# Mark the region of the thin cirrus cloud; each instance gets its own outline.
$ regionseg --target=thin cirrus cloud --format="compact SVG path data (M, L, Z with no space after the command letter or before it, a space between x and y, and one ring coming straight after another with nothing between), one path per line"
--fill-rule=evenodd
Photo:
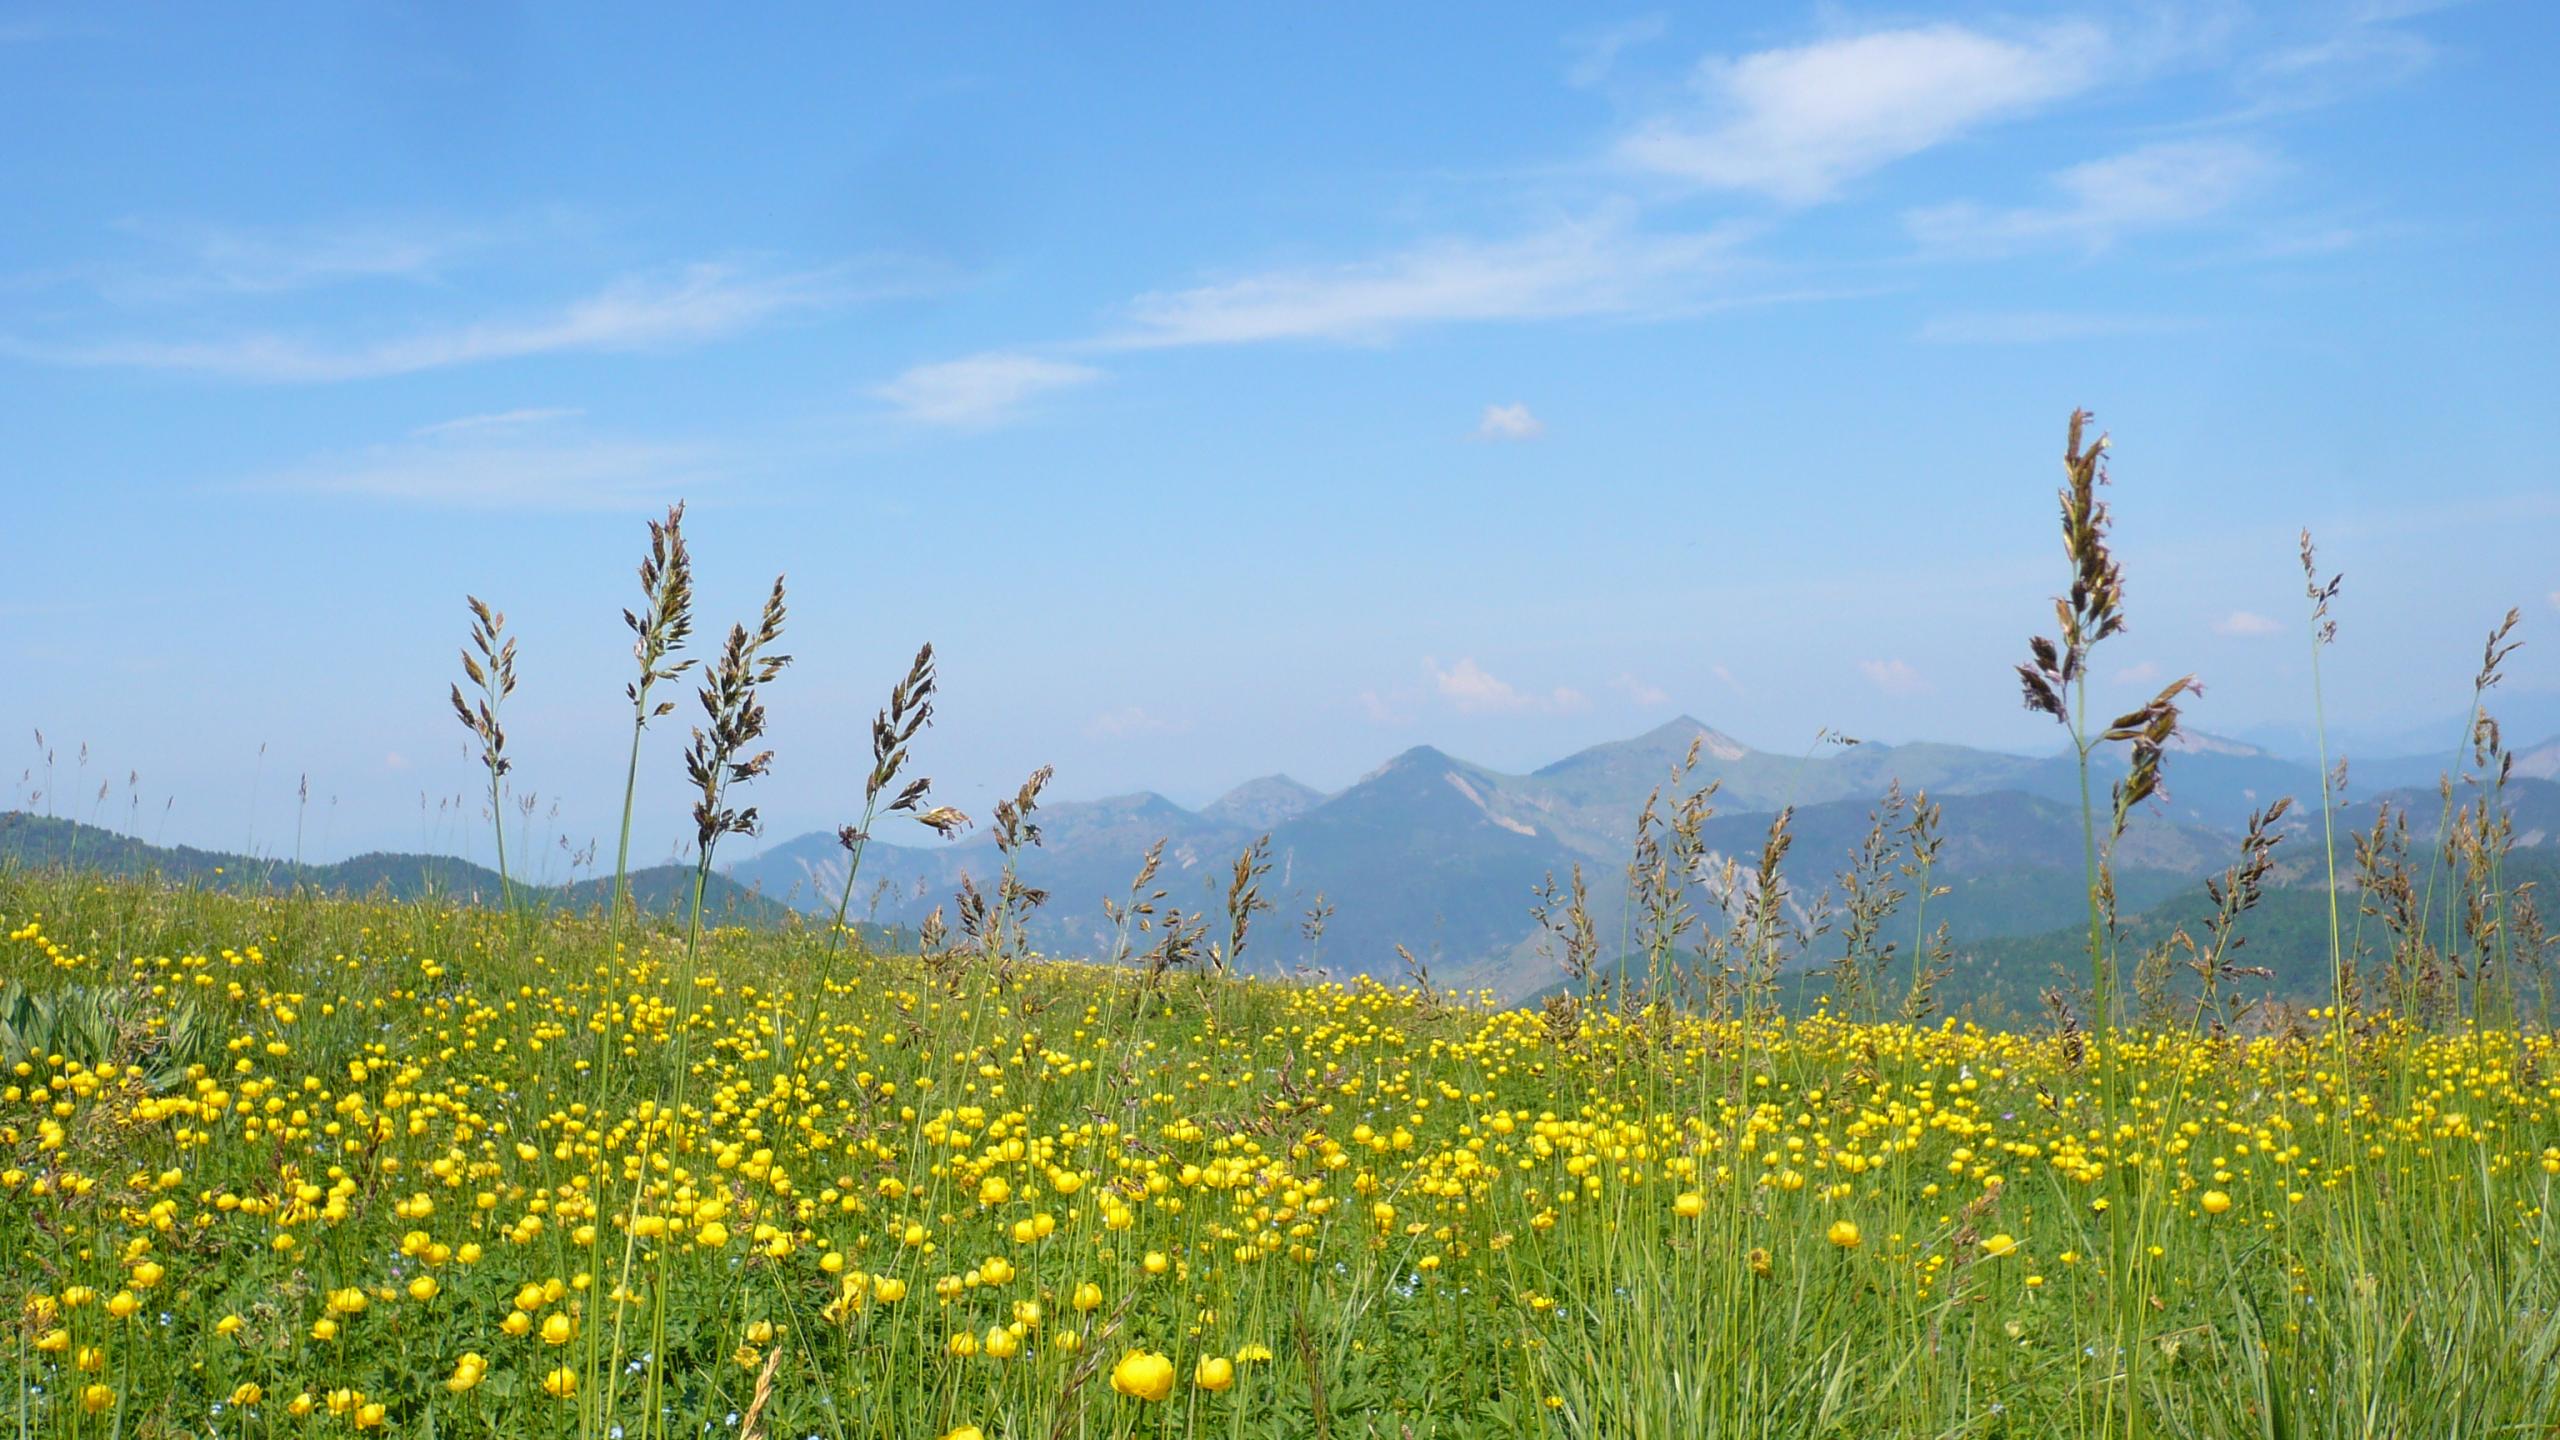
M625 509L662 500L665 495L713 490L732 477L737 461L705 444L583 436L566 424L580 413L565 409L523 409L423 425L401 440L315 460L251 479L238 488L253 493L344 496L385 502L479 510L550 510Z
M1135 349L1305 340L1379 344L1415 328L1436 324L1631 315L1672 307L1697 299L1704 283L1720 272L1745 233L1743 227L1661 233L1639 227L1629 207L1619 207L1503 241L1441 240L1379 259L1330 267L1274 270L1219 283L1142 295L1130 304L1125 326L1097 343L1103 349Z
M262 383L327 383L378 378L544 354L585 352L626 353L665 350L727 338L783 316L894 294L911 287L903 278L861 274L848 266L761 275L731 265L700 262L667 274L626 277L589 296L548 312L417 331L381 340L346 342L257 333L210 340L116 340L57 346L9 340L4 348L30 358L66 365L177 371Z
M2253 193L2282 169L2274 154L2259 145L2235 138L2160 142L2070 167L2051 177L2057 203L2005 209L1960 202L1909 211L1904 218L1906 228L1925 251L1945 255L1996 256L2055 245L2101 251L2128 233L2196 223L2219 214Z
M2024 115L2095 86L2108 58L2108 38L2094 25L2064 24L2008 37L1953 23L1881 29L1701 62L1694 78L1696 104L1682 114L1655 116L1620 139L1614 153L1621 163L1696 186L1759 193L1791 205L1832 199L1846 182L1989 125Z
M1015 417L1031 400L1046 394L1087 385L1101 378L1104 372L1089 366L1014 352L990 352L954 360L915 366L871 392L909 420L931 425L960 427L988 425Z

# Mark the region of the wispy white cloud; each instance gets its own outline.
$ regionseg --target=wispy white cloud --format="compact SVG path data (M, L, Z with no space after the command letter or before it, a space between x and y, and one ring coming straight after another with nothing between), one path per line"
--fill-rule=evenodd
M1536 439L1544 434L1545 424L1532 413L1525 403L1489 404L1485 408L1474 433L1476 439L1495 441L1524 441Z
M2036 311L1958 313L1932 318L1915 335L1923 343L2011 345L2168 334L2194 330L2202 323L2193 317Z
M346 496L381 501L468 509L545 510L625 509L665 503L671 497L714 489L733 475L735 461L705 444L551 435L525 425L451 429L432 426L403 440L315 460L253 478L240 487L251 492Z
M1436 324L1634 314L1695 300L1741 239L1742 227L1665 234L1641 229L1629 208L1617 208L1505 241L1443 240L1373 261L1324 268L1279 270L1199 287L1142 295L1129 306L1129 325L1099 343L1105 348L1138 348L1296 340L1381 342L1418 327Z
M954 360L916 366L871 391L907 418L927 424L954 426L986 425L1012 417L1030 400L1047 393L1090 384L1104 373L1092 367L1013 352L991 352Z
M910 289L903 281L859 274L849 267L761 275L725 264L701 263L666 274L628 277L552 312L417 331L385 340L345 342L272 334L250 334L210 340L113 340L57 345L7 339L0 347L27 358L65 365L166 370L269 383L321 383L393 376L477 363L556 353L657 351L727 338L784 316Z
M1848 180L2090 88L2100 77L2109 48L2105 34L2090 24L2069 24L2004 36L1952 23L1868 30L1802 45L1703 60L1694 79L1699 104L1691 113L1654 117L1620 140L1615 150L1622 162L1709 188L1754 191L1797 205L1828 199Z
M1535 711L1564 712L1588 708L1588 697L1570 687L1558 687L1546 692L1525 691L1483 669L1472 657L1463 658L1444 668L1434 661L1424 661L1436 694L1463 713L1496 713Z
M2250 142L2233 138L2160 142L2064 169L2051 179L2061 198L2052 205L1993 210L1967 201L1906 212L1906 228L1925 249L1934 253L1991 256L2057 244L2102 250L2128 232L2190 224L2217 215L2257 189L2281 168L2272 153Z
M2280 633L2284 627L2277 621L2264 615L2244 610L2235 610L2213 621L2210 627L2218 634L2235 637L2262 637Z
M527 239L522 223L467 225L435 220L359 220L264 228L176 223L134 219L117 227L173 257L158 263L108 267L99 272L99 289L111 299L126 302L175 302L225 295L268 295L369 280L433 281L470 255L509 241Z
M409 432L412 438L420 439L473 432L483 433L501 430L519 430L577 418L585 413L578 408L529 407L505 411L463 416L418 427Z
M1920 693L1929 687L1918 670L1907 661L1899 658L1861 660L1857 666L1866 679L1879 690L1888 695L1905 696Z
M1607 82L1622 53L1658 41L1669 29L1666 15L1652 13L1568 37L1565 45L1574 58L1567 72L1567 82L1578 88L1591 88Z

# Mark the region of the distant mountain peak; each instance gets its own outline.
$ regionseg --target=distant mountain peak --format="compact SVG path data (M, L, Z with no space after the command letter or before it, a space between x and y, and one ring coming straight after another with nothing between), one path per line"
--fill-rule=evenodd
M1250 829L1268 829L1309 811L1326 798L1325 794L1286 775L1276 773L1242 782L1203 807L1200 813L1206 818Z

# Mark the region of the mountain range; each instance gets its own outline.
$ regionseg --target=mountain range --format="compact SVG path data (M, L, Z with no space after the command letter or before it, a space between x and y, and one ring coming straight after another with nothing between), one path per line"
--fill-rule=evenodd
M1943 810L1933 919L1946 919L1960 945L2036 934L2069 921L2083 904L2079 769L2069 755L2026 756L1948 744L1831 744L1804 756L1763 752L1687 716L1630 739L1593 746L1526 774L1502 773L1424 746L1405 751L1333 795L1278 775L1251 780L1195 811L1150 792L1041 806L1042 843L1019 860L1019 878L1049 895L1031 923L1034 941L1052 954L1107 954L1112 929L1101 902L1126 894L1149 846L1163 840L1166 904L1215 913L1239 852L1267 834L1272 868L1263 888L1278 910L1259 922L1243 968L1269 974L1313 966L1337 974L1397 975L1400 944L1429 965L1435 981L1520 998L1555 980L1530 911L1533 886L1583 867L1601 935L1624 933L1624 871L1641 807L1695 746L1693 783L1717 786L1704 837L1711 853L1754 863L1774 813L1792 806L1790 872L1808 894L1846 864L1890 785L1925 794ZM2284 796L2316 801L2319 769L2242 742L2189 734L2167 759L2167 793L2141 809L2117 855L2120 901L2128 915L2185 894L2233 862L2250 814ZM852 910L879 923L910 928L951 897L964 875L990 889L1003 860L983 830L953 844L872 842ZM785 840L727 868L740 885L802 910L831 911L843 891L846 854L831 832ZM2355 793L2340 806L2340 833L2368 823L2379 801L2408 811L2422 841L2442 808L2434 784L2443 759L2389 758L2350 767ZM2506 801L2522 848L2550 845L2560 832L2560 738L2519 753ZM2093 756L2091 786L2101 808L2126 759L2120 747ZM1319 938L1301 918L1320 896L1332 908ZM2278 882L2307 875L2306 847L2295 846ZM2318 813L2308 804L2289 821L2298 832Z

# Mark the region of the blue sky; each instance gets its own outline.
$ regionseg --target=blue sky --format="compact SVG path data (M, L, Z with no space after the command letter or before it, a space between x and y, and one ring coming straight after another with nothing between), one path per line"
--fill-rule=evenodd
M945 656L946 702L924 758L964 806L1052 761L1064 796L1154 787L1189 803L1273 769L1334 787L1414 742L1517 768L1689 712L1765 748L1799 750L1817 731L2044 747L2007 674L2060 576L2051 509L2064 414L2085 403L2111 431L2134 628L2102 668L2124 694L2197 670L2207 729L2300 726L2311 710L2294 533L2307 523L2348 579L2329 688L2342 727L2382 732L2458 713L2483 631L2511 604L2527 613L2517 703L2560 689L2560 487L2554 483L2555 19L2534 4L1956 8L1090 7L697 10L648 6L0 7L0 449L13 545L0 577L0 718L24 769L45 730L59 809L119 818L135 771L146 835L286 848L297 776L313 790L307 850L478 843L434 815L476 776L444 701L469 591L507 610L523 643L516 777L574 842L606 831L619 798L621 624L646 515L689 499L706 628L746 614L776 570L791 576L797 665L771 692L780 764L759 795L777 837L844 819L868 714L922 639ZM675 843L677 730L652 750L652 854Z

